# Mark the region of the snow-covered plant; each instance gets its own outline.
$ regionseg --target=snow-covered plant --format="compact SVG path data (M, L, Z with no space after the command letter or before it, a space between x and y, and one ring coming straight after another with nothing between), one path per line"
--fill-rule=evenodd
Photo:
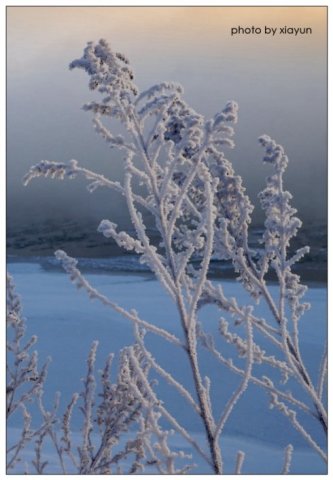
M168 441L169 432L162 429L159 423L159 415L150 396L151 386L145 381L150 368L138 344L124 348L120 355L116 383L111 382L111 371L114 355L109 355L100 374L98 383L94 372L98 342L96 340L92 345L87 362L87 374L83 381L85 390L79 394L74 394L62 418L61 426L62 434L61 439L56 442L63 473L92 474L136 474L146 471L165 473L181 473L188 470L191 466L183 466L185 455L180 452L174 452L169 448ZM78 441L72 434L71 419L77 407L83 415L83 420ZM52 436L56 439L57 431L53 429ZM163 447L163 455L158 454Z
M47 372L48 360L40 370L38 367L38 356L36 351L30 352L37 340L37 336L33 336L26 341L25 334L26 328L19 296L17 295L12 277L7 273L6 323L7 321L7 346L6 367L7 371L6 392L7 407L6 412L6 418L15 417L21 412L23 419L23 426L19 438L12 443L14 444L7 445L7 470L13 469L20 460L20 454L25 447L32 439L36 435L37 431L32 429L32 419L27 405L33 401L37 402L41 395Z
M124 152L124 182L114 181L80 166L75 159L67 164L45 161L33 166L23 180L27 185L33 177L74 178L82 174L89 182L87 189L91 192L100 187L109 187L125 197L135 236L117 229L117 225L108 219L101 220L98 230L126 250L138 253L141 262L147 264L177 307L182 331L181 338L140 318L138 312L125 310L91 286L77 268L77 262L61 250L55 253L76 285L85 288L89 295L120 313L134 324L137 345L150 368L148 372L141 372L143 381L159 412L179 434L187 440L197 454L204 458L215 473L223 473L224 467L220 439L231 413L250 383L265 389L270 397L270 406L278 409L321 457L327 462L326 454L302 423L302 415L306 414L321 424L327 434L327 414L323 397L328 362L324 356L316 387L310 376L302 358L299 342L299 320L310 305L301 302L306 289L292 270L293 265L308 251L306 247L289 256L290 240L296 235L301 223L290 204L291 195L283 188L283 177L288 161L283 148L265 135L258 140L265 149L264 162L272 164L273 172L259 198L266 216L263 248L255 251L249 247L248 232L253 207L238 176L224 153L224 149L234 147L232 124L237 123L238 105L232 100L212 118L207 120L187 105L182 96L183 88L174 82L164 82L140 93L134 82L134 75L125 56L112 51L104 39L97 43L89 42L81 58L72 62L70 68L81 68L89 75L89 87L100 95L100 100L84 104L84 110L92 113L94 127L110 146ZM199 445L156 396L150 381L154 371L183 396L202 422L207 445ZM193 395L172 375L163 368L144 345L146 334L155 334L181 348L192 378L194 389ZM209 350L219 361L241 377L239 386L224 406L210 393L214 388L209 378L203 374L198 353L202 346ZM240 305L236 298L227 298L221 284L207 279L212 259L231 262L239 280L249 295L249 305ZM204 322L199 320L200 311L208 304L214 304L222 316L216 338L206 332ZM221 338L236 348L240 364L227 357L217 343ZM268 271L274 269L278 281L279 297L274 299L266 280ZM283 382L278 387L267 374L260 374L259 365L279 371ZM107 125L108 119L117 119L123 128L123 135L113 135ZM153 221L159 236L159 243L154 242L147 232L147 221ZM270 312L266 319L256 315L256 308L259 303L266 303ZM283 472L287 473L291 464L292 446L287 445ZM243 452L238 452L235 472L240 473L244 458ZM268 353L260 345L263 337L273 350ZM304 392L300 396L297 382Z
M151 367L141 347L141 333L137 330L137 337L140 342L126 347L121 351L118 363L118 372L115 384L111 380L111 369L115 354L110 354L96 379L95 366L98 341L93 342L87 361L87 372L82 381L84 387L82 393L74 393L63 414L59 414L60 394L56 394L53 408L47 411L43 399L48 361L39 372L37 361L37 352L29 353L31 347L36 344L38 337L34 336L22 346L26 328L19 297L16 293L12 277L7 274L7 325L8 329L7 356L7 419L14 416L20 409L23 416L23 425L21 430L7 446L7 473L23 469L25 473L45 474L50 473L45 447L46 442L50 442L55 452L60 473L93 474L132 474L147 471L169 474L179 474L187 472L193 465L185 463L188 455L181 451L174 451L170 448L168 439L171 433L160 426L160 413L156 406L157 401L147 377ZM72 432L72 418L77 409L81 412L82 424L79 435ZM31 442L30 449L33 454L31 461L25 451ZM33 414L30 407L32 403L36 404L38 413Z

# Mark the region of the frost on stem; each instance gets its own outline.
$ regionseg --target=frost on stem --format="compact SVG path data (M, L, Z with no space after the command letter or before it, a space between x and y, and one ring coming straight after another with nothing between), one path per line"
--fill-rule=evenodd
M163 329L145 321L140 318L135 310L128 311L121 307L104 295L99 292L94 288L90 284L77 267L78 260L68 256L63 250L57 250L55 253L56 258L60 261L65 271L68 273L71 280L76 286L76 287L85 289L90 299L98 299L103 304L111 308L118 313L135 324L137 324L145 328L149 331L160 336L169 342L179 346L183 348L184 346L181 341L174 335Z
M20 406L33 400L37 396L43 385L47 374L47 361L40 371L38 368L38 357L36 351L31 352L31 348L37 343L37 338L34 334L28 341L24 340L25 332L26 328L19 297L16 293L14 283L11 276L7 273L7 326L8 330L7 339L7 417L11 416Z
M139 470L143 468L144 456L142 445L137 433L133 433L134 440L130 440L119 450L119 442L141 416L141 403L133 394L130 384L138 382L128 367L128 362L126 356L126 349L122 352L116 384L111 382L111 368L113 355L109 355L103 369L100 374L101 391L97 397L96 391L97 380L94 374L98 342L94 341L92 345L87 362L87 374L83 381L84 389L80 395L75 394L67 408L63 420L63 437L64 449L79 474L106 474L115 473L120 469L124 469L127 462L132 463L131 469ZM81 444L78 448L78 456L70 437L70 421L73 411L78 405L83 415L82 436ZM137 462L142 459L142 466Z
M115 384L111 382L111 367L113 355L109 356L100 374L101 392L98 397L102 399L98 403L95 391L96 381L94 370L97 342L93 342L87 364L87 374L84 380L84 389L80 396L73 399L66 412L63 423L64 436L63 440L66 446L66 453L77 467L80 474L136 474L150 471L150 468L161 473L178 473L190 467L176 467L175 463L178 458L183 462L183 456L170 450L167 440L169 432L161 428L159 422L160 414L155 409L155 401L151 399L148 384L142 380L142 376L148 377L150 368L145 359L138 344L124 348L120 354L118 372ZM81 408L83 416L82 443L78 450L80 455L78 459L69 437L71 412L78 403L81 396L83 404ZM98 434L98 442L91 440Z
M49 177L55 179L59 179L63 180L65 178L75 178L76 174L77 162L74 160L71 161L69 165L63 163L59 163L46 160L44 160L35 165L30 168L29 172L25 175L23 179L23 183L25 186L34 178L42 176L45 177Z
M215 473L223 473L223 453L219 440L226 422L250 382L268 392L276 407L289 418L291 424L325 461L325 454L299 421L291 405L320 422L326 434L327 428L327 413L322 400L328 362L323 358L316 389L303 361L299 341L299 319L310 306L301 300L307 290L291 267L309 251L307 246L290 255L290 242L302 225L290 203L292 195L283 188L283 178L288 162L282 147L265 134L258 140L265 149L264 162L272 166L273 172L259 196L266 218L262 252L249 248L248 233L253 207L240 178L225 155L224 148L234 148L234 126L238 118L238 104L231 100L212 118L207 120L188 105L183 98L183 88L175 82L163 82L140 93L134 82L134 76L126 56L113 52L105 40L88 43L82 57L72 62L70 68L81 68L89 75L89 87L101 95L98 99L84 105L84 110L93 114L93 124L96 131L113 148L125 151L123 184L84 168L72 160L69 165L44 161L32 167L23 180L26 185L33 177L46 176L62 179L83 175L89 182L87 189L91 192L100 187L112 188L125 198L135 235L117 231L117 224L104 218L97 229L125 250L137 253L153 272L177 308L182 331L181 338L140 318L137 312L125 310L94 288L77 268L77 261L58 249L56 255L74 283L85 290L91 299L97 299L131 321L135 327L136 345L123 351L122 360L127 375L132 372L137 382L131 376L131 388L145 412L140 418L141 434L138 455L133 472L142 470L141 447L149 451L150 461L160 473L177 473L173 454L165 442L168 436L156 423L161 414ZM196 442L178 419L172 416L157 397L147 376L150 370L156 371L177 392L183 396L201 420L206 442L204 447ZM181 348L186 355L194 394L184 388L180 381L165 370L146 348L141 327ZM221 363L241 378L240 385L224 406L211 394L215 387L207 376L203 376L199 353L199 342ZM212 259L231 261L238 279L252 298L247 305L239 305L238 300L225 295L222 286L207 280ZM234 319L234 332L230 320L221 319L219 330L223 340L235 347L236 359L226 358L198 322L199 310L208 303ZM92 453L89 437L90 421L86 418L86 440L82 449L81 468L85 471ZM271 267L276 272L280 298L274 299L266 282L266 275ZM106 125L109 118L117 119L123 127L123 135L114 135ZM146 219L152 220L159 235L158 244L149 237ZM92 391L93 383L87 383L85 415L90 416ZM270 311L266 318L259 318L254 309L259 302L265 303ZM236 474L241 472L244 455L239 451L236 464ZM63 438L67 449L70 442L67 419ZM303 395L289 391L296 381L301 387ZM265 351L260 344L263 335L272 351ZM284 470L288 470L291 451L288 446ZM153 436L157 440L156 449L146 442ZM281 375L281 386L276 386L276 369ZM67 411L67 418L76 403L74 397ZM265 376L260 376L261 365L265 370ZM272 375L266 375L267 366Z
M133 81L134 76L128 61L124 55L119 53L113 53L105 39L101 39L98 43L88 42L87 46L84 50L83 56L79 59L72 61L69 67L70 69L77 68L83 69L91 76L89 86L92 90L96 89L102 93L112 95L121 92L124 97L136 96L137 94L137 88Z
M132 238L131 236L124 232L117 233L116 229L117 225L107 220L103 220L98 227L98 231L102 233L106 238L113 238L119 246L129 251L133 250L139 254L144 252L143 246L141 242Z
M300 277L292 272L291 267L310 250L307 246L297 250L296 254L288 258L288 249L290 245L290 241L296 234L302 223L295 215L296 211L290 204L291 194L283 189L283 176L288 164L288 159L282 146L278 144L267 135L263 135L258 140L265 149L264 162L272 164L274 171L273 175L267 178L267 186L259 195L262 207L266 215L264 239L265 250L261 260L261 276L263 277L270 264L274 268L279 282L280 296L274 315L279 325L284 353L298 380L312 400L316 408L318 417L325 431L327 431L327 412L304 365L301 354L299 340L299 321L304 312L311 307L307 302L302 303L301 300L307 289L300 281ZM286 302L289 307L292 328L289 328L286 307Z
M83 390L80 394L74 393L63 414L60 416L60 394L56 394L54 404L50 410L46 408L43 401L43 389L45 381L46 365L39 374L37 367L37 354L29 355L29 349L37 341L35 336L21 348L21 341L24 337L25 325L21 310L20 300L15 290L13 279L7 276L7 315L8 327L14 330L13 340L8 342L7 360L8 380L7 384L8 404L8 418L17 411L21 411L23 418L22 430L17 441L7 445L7 470L16 472L23 468L22 454L28 443L35 444L30 467L39 475L56 472L50 471L50 466L45 453L45 442L50 441L59 464L58 468L62 474L72 473L83 474L106 474L117 473L134 474L146 471L173 474L184 473L192 467L183 462L189 457L182 452L175 452L169 447L168 439L172 432L163 429L160 424L160 412L156 408L156 400L151 398L149 383L142 382L142 376L148 377L150 367L139 344L124 348L120 355L118 370L115 383L111 379L111 369L114 355L110 354L96 379L95 368L98 341L93 342L87 361L87 373L83 380ZM76 409L80 410L83 420L79 439L73 437L71 422ZM36 403L40 418L38 426L26 407L32 400ZM25 471L29 470L29 465L26 461ZM8 358L14 354L14 361Z
M285 459L282 471L281 473L284 474L289 474L292 460L293 451L294 449L292 445L290 444L286 447L285 452Z
M299 284L299 277L291 272L291 267L310 251L308 247L299 248L293 257L287 258L287 251L290 246L291 239L297 235L298 229L302 226L302 222L294 214L298 211L291 206L290 202L292 195L283 189L283 176L288 164L288 158L285 153L283 147L279 145L267 135L263 135L259 139L260 144L265 148L264 162L272 164L275 173L266 179L267 184L265 189L259 195L261 205L266 214L265 227L265 231L263 237L265 248L264 254L261 260L263 275L268 269L270 263L273 266L279 278L284 275L286 286L285 296L289 303L295 323L309 306L308 304L301 304L300 299L306 291L306 287Z
M22 314L22 309L20 299L16 292L13 278L7 273L7 299L6 303L7 315L7 344L6 367L7 371L6 392L7 405L6 416L8 421L13 417L15 417L20 409L23 417L23 426L18 441L7 445L7 471L12 470L20 460L20 456L21 452L26 446L32 440L36 433L31 426L31 416L28 409L29 403L36 402L41 394L45 382L49 360L43 365L40 371L38 367L38 356L36 351L30 351L37 341L37 337L33 335L30 339L25 340L25 333L26 329L25 320Z

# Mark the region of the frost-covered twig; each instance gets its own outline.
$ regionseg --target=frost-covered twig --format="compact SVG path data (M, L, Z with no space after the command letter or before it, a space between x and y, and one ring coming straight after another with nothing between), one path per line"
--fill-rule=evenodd
M274 384L272 380L265 376L261 378L256 377L252 374L249 379L252 383L270 392L275 392L280 397L296 406L305 412L316 418L316 413L312 411L306 404L293 396L291 392L284 392L278 389ZM198 336L202 343L205 348L212 353L215 358L222 364L238 375L243 376L245 375L245 370L235 365L231 358L227 359L221 353L215 346L214 341L212 337L206 334L198 327Z
M31 416L23 403L19 405L21 406L23 417L23 427L20 436L19 440L13 445L7 449L7 462L6 466L7 472L14 467L19 460L19 456L20 452L24 449L26 445L31 439L33 433L31 429Z
M212 466L211 460L208 454L204 451L187 431L186 429L181 426L174 416L169 413L168 411L158 399L155 393L149 383L145 375L140 366L133 355L130 350L130 358L131 358L133 367L144 385L147 392L149 396L148 400L143 398L141 393L141 400L147 408L150 405L149 400L153 403L153 404L161 413L165 418L178 433L199 453L202 458L206 460L208 464ZM132 387L139 396L140 394L136 386L132 385Z
M265 268L271 263L276 272L279 281L280 289L279 305L277 311L283 345L284 354L299 381L314 403L324 430L327 431L327 413L314 387L310 377L306 369L300 352L298 327L300 318L311 306L307 303L301 303L301 299L306 291L306 287L300 284L298 276L292 273L291 266L308 252L307 248L300 249L292 258L287 259L287 253L291 238L295 236L302 223L295 215L296 210L290 206L291 194L283 189L283 176L288 164L288 159L282 146L278 144L267 135L259 137L259 141L265 149L264 162L271 163L274 169L274 174L267 179L267 187L259 196L266 215L265 224L266 228L263 238L265 245ZM289 333L285 311L286 302L288 303L291 313L291 321L293 328L292 334Z
M21 394L20 400L9 404L8 414L9 418L19 409L23 413L23 426L18 440L7 447L7 471L18 470L23 461L21 457L29 442L35 441L34 455L31 462L37 474L48 474L49 464L45 457L45 441L49 438L54 449L60 470L63 474L75 472L88 474L111 473L113 468L117 471L122 469L123 463L128 473L134 473L150 465L146 461L148 445L150 452L155 452L156 447L149 437L152 431L141 431L139 427L142 416L142 400L146 399L148 394L131 366L128 353L128 348L123 351L120 359L117 382L113 384L110 380L110 372L113 355L109 355L101 375L102 389L98 403L95 386L97 382L94 369L98 342L94 342L89 354L87 364L87 373L84 379L84 388L81 395L74 393L60 421L59 415L60 395L56 394L54 406L51 410L46 409L43 402L43 389L46 372L38 374L39 379L38 388ZM24 368L23 360L29 361L29 348L36 343L36 339L25 344L24 349L20 348L20 344L24 337L25 325L22 315L20 302L15 290L11 276L8 280L7 302L8 326L14 328L14 342L10 343L9 353L19 354L24 352L16 363L18 367L17 372ZM82 431L80 435L81 446L72 439L71 419L76 408L80 409L83 416ZM134 346L131 350L131 358L135 358L143 375L148 375L148 369L141 348ZM26 406L31 400L35 400L41 418L39 426L32 426L32 418ZM136 422L137 428L131 433L136 437L126 441L124 449L119 451L119 444L123 443L122 437ZM166 446L164 441L164 450L160 452L160 462L176 461L176 457L182 460L186 456L174 455L170 450L168 458L164 458ZM164 431L155 420L155 427L159 433L161 442L165 435ZM190 467L176 467L173 462L175 473L185 471ZM26 380L20 382L19 387L24 388L30 377L19 376ZM62 431L62 438L58 439L60 424ZM140 393L138 397L133 394L133 388ZM16 384L12 382L13 391L16 392ZM37 373L36 354L34 363ZM28 466L26 461L24 468L27 472ZM64 456L70 460L69 465ZM118 451L112 452L118 446Z
M53 410L47 411L44 406L42 397L44 392L40 392L38 399L39 413L40 411L43 421L43 423L39 430L33 435L37 437L35 452L35 461L32 462L35 467L38 474L42 473L48 462L42 462L42 447L45 436L49 436L54 446L59 462L62 474L67 474L63 456L63 452L59 444L55 427L58 422L57 416L60 402L60 392L56 392Z
M7 421L14 416L17 410L21 409L23 417L23 425L18 441L12 445L7 444L7 471L12 470L19 461L19 454L39 431L32 428L32 418L28 408L29 403L33 402L37 403L46 379L48 365L50 360L48 359L41 369L38 368L38 356L36 351L30 352L31 348L37 343L37 337L33 336L27 341L24 339L26 327L21 305L20 299L16 292L13 278L7 273L7 327L8 331L7 338L7 383L6 387L7 401L7 408L6 413Z
M75 406L78 401L79 397L78 393L74 393L70 402L67 407L63 416L62 423L62 429L63 435L61 439L63 445L62 449L69 457L78 472L79 469L79 464L73 453L72 435L71 428L71 419L73 412Z
M326 454L320 447L313 438L309 432L305 430L305 429L298 420L297 417L296 412L287 407L285 403L278 400L278 396L274 393L271 394L271 408L276 408L284 414L290 421L293 426L302 436L309 444L320 456L326 464L328 459Z
M299 320L310 305L300 302L306 290L291 268L308 252L308 246L289 254L290 240L296 235L301 223L290 204L291 195L283 188L283 177L288 161L282 147L265 134L259 140L265 150L264 162L272 164L274 171L260 195L261 204L266 216L262 252L257 252L249 247L248 232L253 207L245 191L241 177L237 175L221 149L234 147L232 124L237 122L238 110L237 102L231 101L211 119L206 120L183 101L181 86L172 82L164 82L140 93L134 82L134 75L125 56L114 52L105 40L88 43L81 58L73 61L69 67L84 69L89 77L89 87L101 94L101 100L88 103L83 108L94 114L93 124L96 130L112 147L126 151L124 183L120 184L81 167L74 160L68 165L45 161L32 167L24 179L25 183L40 175L58 178L73 177L80 173L90 180L89 191L103 185L112 188L125 197L135 235L117 231L117 225L107 219L100 222L99 231L125 249L140 254L140 261L148 265L177 307L183 340L163 329L141 319L135 311L127 311L93 288L77 268L77 262L59 250L55 253L76 286L83 287L91 299L95 298L134 323L137 343L123 351L122 365L132 393L146 413L140 417L141 436L113 458L125 458L134 448L136 457L131 474L142 470L143 444L160 473L175 473L171 451L166 443L167 434L160 431L156 423L160 414L185 438L194 450L206 460L215 473L224 473L219 439L236 403L245 392L249 381L268 391L279 409L286 414L292 424L325 461L325 454L299 422L295 413L284 402L290 403L320 421L326 433L327 427L327 414L322 398L326 373L326 360L322 365L316 390L302 358L299 331ZM156 395L148 377L151 367L184 397L200 417L209 453L204 451ZM189 372L193 383L194 395L184 388L179 380L162 368L144 344L141 327L182 348L186 355ZM217 349L214 342L201 328L198 321L200 307L210 303L234 319L236 327L245 323L247 334L231 333L229 320L221 320L220 332L228 343L234 346L239 359L246 357L246 367L238 366ZM211 380L203 375L199 352L199 341L224 365L243 379L225 405L216 405L212 393ZM221 286L207 280L212 258L231 262L241 284L250 295L249 305L240 305L236 298L227 298ZM303 389L304 398L297 398L292 392L276 387L273 378L253 373L253 364L267 366L281 371L283 384L295 378ZM89 471L107 473L110 467L108 438L113 438L109 430L105 430L100 447ZM275 271L279 286L279 299L275 299L265 278L270 268ZM107 127L104 118L115 118L123 126L124 134L115 136ZM152 242L146 227L147 212L160 236L158 245ZM267 318L258 318L253 307L261 301L267 304L270 314ZM154 432L163 461L148 441L147 430ZM92 451L87 420L85 431L85 452ZM64 422L64 444L71 449L67 418ZM235 473L240 473L244 455L239 451ZM267 352L260 344L261 335L273 350ZM290 448L286 454L285 470L289 469ZM105 372L103 387L111 389ZM74 405L73 400L67 411L68 419ZM137 182L140 186L140 193L135 193ZM215 411L223 412L215 419ZM314 405L314 412L307 403Z
M285 451L285 456L284 463L281 474L289 474L292 460L292 456L294 448L293 447L290 443L286 448Z
M175 461L178 459L182 459L191 458L191 456L185 454L182 450L172 451L168 443L169 436L175 432L162 430L158 422L158 421L162 415L160 411L155 411L153 407L148 409L143 422L143 437L145 446L153 459L148 463L156 466L160 474L177 475L187 473L194 465L186 465L180 468L175 465Z
M317 391L319 399L322 399L325 382L327 381L328 367L328 358L327 345L326 345L322 360L320 367L319 374L317 389Z
M82 410L84 417L84 422L82 436L82 444L79 448L80 458L80 473L84 474L90 464L93 453L93 447L91 438L91 434L93 429L93 406L96 385L93 371L96 357L96 352L98 343L96 340L92 345L87 361L88 369L86 378L84 383L85 387L83 394L83 399L84 403Z
M235 474L241 474L242 468L245 458L245 454L243 451L239 451L237 452L236 465L235 470Z
M171 385L186 399L188 403L192 406L196 413L200 413L200 409L194 400L191 394L186 390L184 386L177 381L173 376L160 366L156 360L150 352L145 347L143 339L144 331L139 333L137 325L134 326L135 337L141 349L144 354L147 361L155 371Z
M253 341L253 330L251 321L249 315L252 310L248 310L246 317L246 359L247 359L243 377L241 382L239 386L229 399L217 423L215 434L215 438L219 439L225 425L233 409L247 388L249 382L251 378L252 369L254 360Z
M28 173L23 177L23 183L26 187L30 183L32 179L40 177L40 176L63 180L66 178L71 179L76 178L77 174L81 174L92 183L88 184L87 188L90 193L94 192L98 187L106 187L116 191L122 195L125 195L124 188L119 182L108 179L103 175L94 172L79 165L77 160L71 159L68 164L44 160L31 167ZM133 194L134 200L152 213L155 213L154 207L141 196L137 194Z
M102 294L92 287L76 266L77 260L70 257L62 250L57 250L55 254L58 260L60 260L66 272L69 274L72 281L78 288L84 288L91 299L96 299L102 302L103 304L112 308L118 313L147 330L164 338L170 342L182 347L182 342L174 335L161 328L147 322L139 318L137 312L133 310L129 312L108 299L109 298Z

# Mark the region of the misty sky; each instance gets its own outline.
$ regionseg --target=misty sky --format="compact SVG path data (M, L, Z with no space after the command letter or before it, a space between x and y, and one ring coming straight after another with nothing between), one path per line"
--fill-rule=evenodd
M42 179L35 180L25 189L20 181L30 165L43 159L65 161L75 157L81 164L114 178L120 178L122 156L111 150L93 130L90 115L81 110L81 105L93 97L87 86L87 76L82 72L68 70L69 61L81 56L86 41L105 37L116 50L127 54L134 70L136 84L143 89L163 80L176 80L185 87L185 99L199 112L212 117L231 98L239 103L239 122L236 128L236 148L226 155L243 178L252 201L256 202L257 193L263 188L265 177L271 173L269 167L261 162L262 151L257 142L257 136L267 133L285 146L290 162L285 186L294 194L294 204L299 210L299 215L308 224L326 221L327 137L326 7L39 7L7 7L7 178L8 224L28 223L34 219L82 217L107 218L126 223L123 204L115 194L101 190L92 195L86 193L84 181L58 182ZM313 35L301 36L230 35L230 28L239 26L310 27ZM260 221L260 214L256 213L255 222Z

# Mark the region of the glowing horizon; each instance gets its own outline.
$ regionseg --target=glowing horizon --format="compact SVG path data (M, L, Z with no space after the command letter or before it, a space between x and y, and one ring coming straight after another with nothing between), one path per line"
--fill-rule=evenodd
M291 160L288 175L294 186L295 202L304 218L325 218L327 151L327 7L153 7L20 7L7 7L8 163L8 180L13 187L8 190L18 206L16 216L29 210L29 201L32 205L40 197L43 187L36 184L23 192L20 180L30 165L43 158L65 161L73 157L85 161L87 165L97 156L101 161L101 170L107 171L109 164L109 152L95 135L86 114L79 108L90 96L83 72L68 73L68 63L80 56L87 41L105 38L115 50L127 54L135 73L135 80L140 89L165 80L173 80L183 84L185 91L185 100L197 111L209 117L221 109L227 100L236 100L240 106L239 124L236 129L236 150L227 153L233 162L236 170L244 177L249 194L254 200L268 171L260 168L256 139L262 133L269 133L285 145ZM230 35L230 27L239 25L312 27L312 35L300 36ZM317 184L317 189L310 205L307 197ZM71 185L77 195L85 196L79 188ZM59 187L50 186L56 196ZM116 165L113 174L119 174Z

